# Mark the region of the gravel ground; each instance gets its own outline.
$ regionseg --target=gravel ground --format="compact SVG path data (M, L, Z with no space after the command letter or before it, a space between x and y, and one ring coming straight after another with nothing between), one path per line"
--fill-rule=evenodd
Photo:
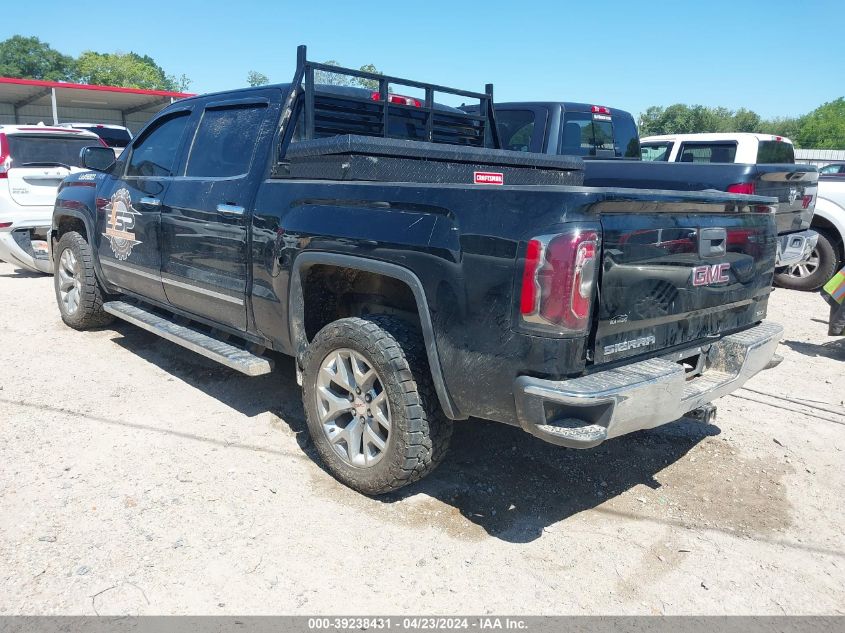
M785 324L784 362L721 401L715 426L685 420L611 441L592 451L566 450L547 445L516 429L476 420L458 425L448 461L422 483L386 499L368 499L336 483L317 463L306 433L292 362L281 362L273 375L247 378L127 324L80 334L60 322L49 277L27 275L0 263L0 614L365 614L402 613L619 614L845 614L845 406L845 344L826 336L826 307L817 295L778 290L771 298L770 318Z

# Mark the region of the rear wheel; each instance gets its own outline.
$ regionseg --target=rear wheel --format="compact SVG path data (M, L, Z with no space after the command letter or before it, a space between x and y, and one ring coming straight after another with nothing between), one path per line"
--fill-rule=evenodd
M440 463L445 455L451 435L452 425L441 412L434 391L421 340L413 330L397 319L382 317L342 319L329 324L316 335L304 356L303 397L309 432L324 463L338 480L363 494L376 495L395 490L428 474Z
M777 286L784 288L805 291L814 291L822 287L837 271L839 262L835 242L829 234L820 231L817 244L808 260L797 265L789 267L784 271L775 275L775 282Z
M92 252L90 246L83 236L76 232L72 231L64 234L57 244L54 255L54 285L57 301L62 319L68 326L80 330L108 325L115 318L102 309L106 294L95 275Z

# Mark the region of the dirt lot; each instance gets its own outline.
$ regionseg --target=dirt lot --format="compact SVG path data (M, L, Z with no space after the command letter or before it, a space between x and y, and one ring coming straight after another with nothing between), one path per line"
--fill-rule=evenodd
M292 363L283 361L271 376L249 379L124 323L84 334L66 328L58 317L50 278L24 274L0 263L0 614L131 614L622 613L774 614L845 613L845 345L826 336L826 308L818 296L778 290L772 299L769 317L785 324L784 363L720 402L716 426L683 421L620 439L590 451L559 450L510 427L478 421L459 424L447 463L422 484L387 499L370 500L338 484L317 464L306 434Z

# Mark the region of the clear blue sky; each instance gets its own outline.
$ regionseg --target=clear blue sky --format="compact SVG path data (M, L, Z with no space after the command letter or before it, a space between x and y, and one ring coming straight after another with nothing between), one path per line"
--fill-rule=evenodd
M86 49L150 54L169 74L185 74L193 80L191 91L206 92L242 86L251 68L267 74L273 82L289 82L295 63L295 45L307 43L310 58L321 61L333 58L350 67L372 62L386 73L468 89L479 89L487 82L494 82L498 100L543 99L585 101L640 112L649 106L682 103L751 108L765 117L800 115L845 94L845 0L658 0L516 1L398 0L391 2L312 0L266 2L153 0L129 2L43 1L33 4L11 0L3 3L0 40L17 33L38 36L60 51L75 55Z

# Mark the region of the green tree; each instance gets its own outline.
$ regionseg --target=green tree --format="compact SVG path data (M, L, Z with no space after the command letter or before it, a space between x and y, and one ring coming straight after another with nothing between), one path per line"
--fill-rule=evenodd
M60 81L71 81L75 79L75 66L73 58L56 51L36 37L25 37L18 34L0 43L0 76L19 78Z
M320 84L353 87L360 87L374 90L378 88L378 82L375 80L353 77L348 75L333 73L329 71L315 71L315 83ZM365 64L359 68L360 71L369 73L382 74L373 64ZM322 63L331 66L340 66L339 62L335 60L328 60Z
M357 78L357 83L362 87L377 91L379 87L377 80L360 78ZM384 74L377 69L375 65L371 64L365 64L359 68L360 71L380 75Z
M787 137L793 141L797 147L801 147L798 136L802 123L802 118L792 117L775 117L775 118L761 121L758 132L772 134Z
M802 118L799 129L796 135L801 147L820 149L845 149L845 97L841 97L835 100L822 105Z
M268 76L260 72L254 70L250 70L247 75L247 81L248 85L253 87L266 85L270 82Z
M77 60L76 69L80 81L86 83L159 90L177 90L190 84L190 80L183 75L180 79L170 76L148 56L141 56L135 53L99 53L92 51L84 51Z
M733 131L738 132L761 132L762 119L758 113L742 108L732 114L733 124Z

